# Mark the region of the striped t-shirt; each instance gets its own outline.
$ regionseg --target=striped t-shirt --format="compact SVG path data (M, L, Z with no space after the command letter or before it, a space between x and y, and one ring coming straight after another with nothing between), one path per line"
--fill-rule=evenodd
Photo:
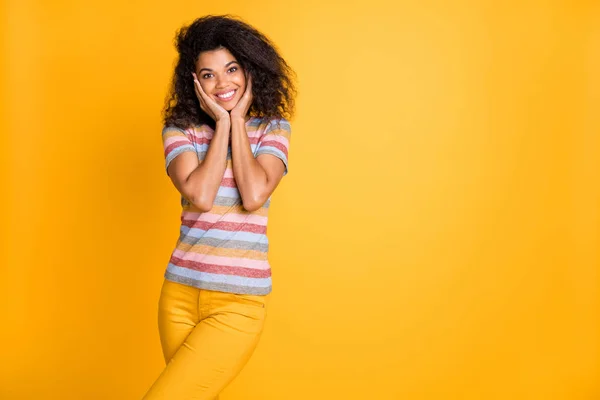
M272 290L271 270L267 255L269 246L267 235L267 220L271 196L260 209L250 212L243 208L241 197L237 188L232 169L231 146L229 145L227 157L227 166L211 210L207 212L201 212L181 195L182 208L180 234L170 258L164 277L168 280L204 289L243 294L267 295ZM285 165L284 176L288 170L288 153L291 130L289 122L283 119L269 121L254 117L245 122L252 152L256 158L259 154L272 154L281 159ZM214 132L207 124L184 130L171 126L163 128L162 135L166 168L175 157L185 151L195 152L200 162L204 159Z

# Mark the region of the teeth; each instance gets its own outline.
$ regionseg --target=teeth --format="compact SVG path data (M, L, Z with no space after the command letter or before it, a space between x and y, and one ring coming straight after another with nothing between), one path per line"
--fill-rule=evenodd
M226 99L232 97L235 91L231 91L229 92L221 95L217 95L217 97Z

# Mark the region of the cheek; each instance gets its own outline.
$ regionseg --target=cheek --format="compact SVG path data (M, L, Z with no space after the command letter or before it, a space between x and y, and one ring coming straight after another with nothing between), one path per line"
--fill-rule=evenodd
M212 81L206 80L202 80L204 81L200 81L201 86L204 92L208 94L214 89L214 84L210 82Z
M239 86L243 88L245 88L246 82L245 77L243 73L239 73L241 74L237 74L235 78L235 83Z

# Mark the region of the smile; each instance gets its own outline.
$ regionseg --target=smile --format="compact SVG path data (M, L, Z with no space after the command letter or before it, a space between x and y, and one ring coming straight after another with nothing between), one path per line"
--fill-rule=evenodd
M220 99L226 101L232 99L236 91L237 90L233 90L226 93L215 95Z

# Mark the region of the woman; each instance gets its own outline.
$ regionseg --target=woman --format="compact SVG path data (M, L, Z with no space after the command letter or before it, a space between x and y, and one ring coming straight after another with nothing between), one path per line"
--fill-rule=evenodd
M255 349L264 325L271 285L271 271L267 256L268 244L266 233L268 211L271 195L287 171L290 128L289 120L293 112L295 92L292 70L265 36L244 22L229 16L206 16L179 30L175 42L180 57L175 68L171 91L164 110L165 127L162 133L167 173L181 196L182 209L180 234L166 270L159 303L159 331L166 367L144 397L148 400L214 399L241 370Z

